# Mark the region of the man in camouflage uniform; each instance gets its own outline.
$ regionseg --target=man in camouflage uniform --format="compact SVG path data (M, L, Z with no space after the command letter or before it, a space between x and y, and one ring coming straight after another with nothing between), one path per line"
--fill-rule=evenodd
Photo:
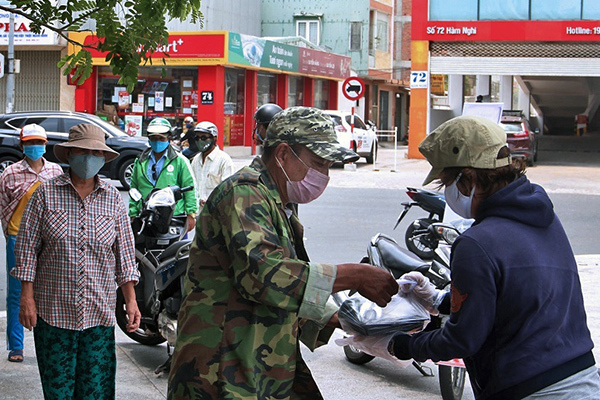
M331 292L354 289L384 307L399 288L389 273L365 264L321 264L309 262L303 243L303 229L290 202L306 203L319 196L327 185L329 168L334 161L359 158L350 150L343 147L337 142L332 120L317 109L294 106L276 115L269 126L263 155L219 185L209 197L198 219L196 240L192 247L187 275L184 280L184 299L179 314L179 329L169 380L168 399L322 399L321 394L300 354L299 338L312 350L328 340L335 327L339 327L335 306L327 302Z

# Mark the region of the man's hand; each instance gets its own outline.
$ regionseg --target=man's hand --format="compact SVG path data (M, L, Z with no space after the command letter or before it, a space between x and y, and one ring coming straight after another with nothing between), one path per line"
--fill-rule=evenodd
M141 314L138 308L137 301L133 300L126 303L126 313L128 318L127 329L128 332L132 332L136 331L139 327L141 319Z
M196 224L196 220L194 215L187 215L188 231L188 232L194 229Z
M357 290L361 295L374 302L381 307L385 307L390 302L393 295L397 294L399 288L398 284L390 273L384 270L368 264L348 263L337 265L337 275L333 287L333 292L344 290Z
M31 331L35 327L37 323L37 311L33 295L33 283L31 282L22 281L21 284L22 287L20 301L19 317L19 321L23 326L25 328Z
M403 367L410 365L412 361L401 360L392 355L388 350L391 341L396 334L397 333L379 336L365 336L357 335L340 339L336 339L335 343L340 346L350 345L359 350L365 353L392 361Z

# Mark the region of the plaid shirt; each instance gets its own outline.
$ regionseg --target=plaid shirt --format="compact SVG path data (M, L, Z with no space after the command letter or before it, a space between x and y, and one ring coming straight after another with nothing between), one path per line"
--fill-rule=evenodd
M95 190L82 200L72 184L69 174L63 174L41 185L32 196L24 214L15 246L16 265L11 274L19 280L33 282L34 294L38 315L53 327L74 330L82 330L96 326L113 326L116 303L116 284L120 286L129 281L137 281L139 276L135 261L134 237L131 229L126 206L117 189L111 185L97 178Z
M22 197L26 194L34 183L38 181L44 182L64 172L58 164L50 162L44 159L44 164L42 169L39 174L35 172L25 160L20 161L8 166L0 176L0 219L5 237L8 235L8 228L9 222Z

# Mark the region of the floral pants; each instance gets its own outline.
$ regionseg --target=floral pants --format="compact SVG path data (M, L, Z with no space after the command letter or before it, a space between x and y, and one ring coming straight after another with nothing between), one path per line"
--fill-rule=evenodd
M64 399L90 400L115 399L116 362L114 331L114 327L97 326L81 331L75 331L53 327L45 322L38 315L37 324L34 330L34 337L37 359L45 400Z

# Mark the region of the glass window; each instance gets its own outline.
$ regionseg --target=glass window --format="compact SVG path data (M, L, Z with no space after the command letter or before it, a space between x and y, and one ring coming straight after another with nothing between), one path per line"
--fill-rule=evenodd
M314 107L324 110L329 108L329 82L325 80L316 79L314 82Z
M597 0L583 0L582 18L585 20L600 20L600 8Z
M476 102L476 82L477 80L475 75L464 75L463 78L463 102Z
M27 124L35 124L39 125L45 129L47 133L54 133L59 132L58 118L54 117L31 117L27 119Z
M27 118L14 118L5 122L8 126L13 128L16 129L21 128L25 125L26 119Z
M262 73L258 73L257 84L257 108L267 103L276 103L277 87L277 79L275 75L271 74Z
M290 76L289 78L288 101L288 107L297 106L302 106L304 99L304 77Z
M106 118L115 123L123 121L127 115L145 116L142 122L142 132L146 132L147 125L154 117L162 117L168 119L173 126L181 125L184 117L190 115L197 121L198 96L197 85L198 68L182 68L178 67L166 68L166 74L162 76L162 67L140 67L137 81L132 93L127 93L125 86L118 83L118 77L114 76L109 67L98 67L97 101L97 114Z
M529 0L505 0L501 1L495 0L480 0L479 20L529 20Z
M565 0L531 0L531 20L581 20L581 1ZM597 1L594 7L598 8Z
M355 128L366 130L369 130L359 116L355 114L354 119L354 124ZM346 117L345 115L345 119L349 126L350 124L351 126L351 115L347 115Z
M376 49L380 51L388 52L388 24L387 20L380 19L377 23L377 30L376 45Z
M521 88L517 80L513 77L512 101L511 108L511 109L515 110L518 109L519 105L519 99L521 92Z
M492 75L490 79L490 94L491 98L490 99L491 102L500 102L500 93L501 81L501 77L496 75Z
M298 20L296 24L296 35L302 37L311 42L318 45L320 38L319 39L320 31L319 20Z
M478 0L430 0L429 6L430 17L429 19L433 21L472 21L477 20Z
M243 70L241 70L230 68L226 68L225 73L225 98L224 113L227 115L244 114L244 102L245 80L245 74Z
M361 50L362 46L362 22L350 22L350 45L349 50Z
M224 122L223 131L224 143L231 146L240 145L244 145L244 118L245 96L245 74L244 70L232 68L225 68L225 87Z

